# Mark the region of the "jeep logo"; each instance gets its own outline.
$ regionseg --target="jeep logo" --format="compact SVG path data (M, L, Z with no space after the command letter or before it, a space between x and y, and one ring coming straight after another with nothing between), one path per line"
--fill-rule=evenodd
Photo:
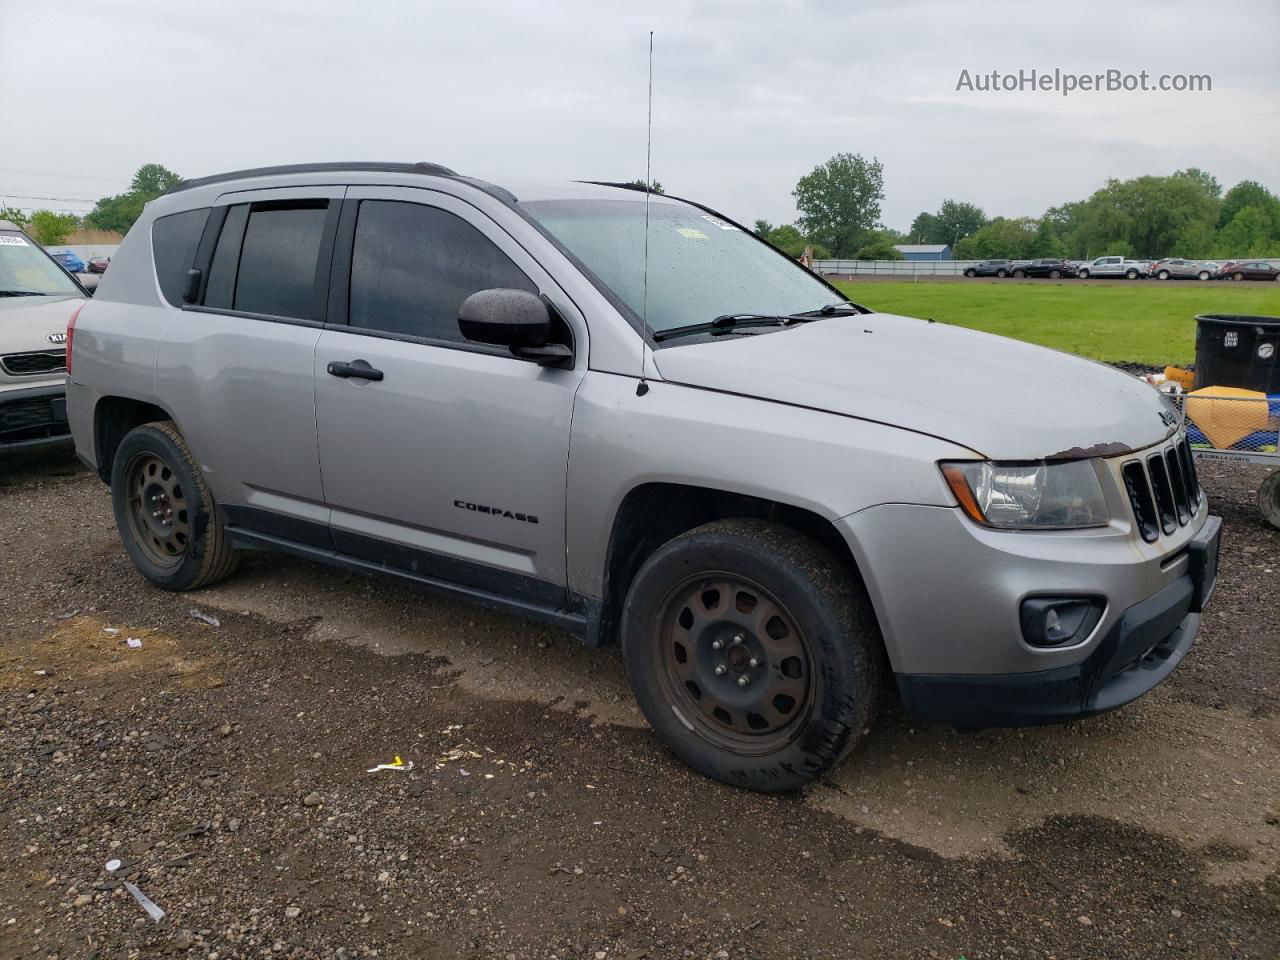
M1178 418L1176 414L1168 410L1161 410L1158 415L1166 427L1174 427L1178 422Z
M52 343L57 344L61 344L66 342L67 336L65 332L58 332L47 335L47 340Z

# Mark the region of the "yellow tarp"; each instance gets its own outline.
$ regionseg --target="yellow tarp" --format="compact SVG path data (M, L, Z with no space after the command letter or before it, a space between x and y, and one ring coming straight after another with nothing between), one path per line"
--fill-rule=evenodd
M1187 416L1206 436L1214 448L1227 449L1254 432L1268 428L1268 399L1265 393L1232 387L1210 386L1187 394L1185 406Z

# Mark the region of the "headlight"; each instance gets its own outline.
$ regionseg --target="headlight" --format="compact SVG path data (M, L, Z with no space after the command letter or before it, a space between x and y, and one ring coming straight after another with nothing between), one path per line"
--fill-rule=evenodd
M1105 526L1109 519L1104 496L1092 463L1086 460L1034 465L1014 465L980 461L940 463L945 479L964 510L975 522L994 527L1016 529L1057 529Z

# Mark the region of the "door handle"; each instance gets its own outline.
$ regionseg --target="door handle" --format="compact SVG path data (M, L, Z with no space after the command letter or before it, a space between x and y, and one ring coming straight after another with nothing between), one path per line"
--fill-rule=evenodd
M381 381L385 378L382 371L374 368L366 361L361 358L350 362L330 362L327 366L327 371L330 375L341 378L355 378L373 381Z

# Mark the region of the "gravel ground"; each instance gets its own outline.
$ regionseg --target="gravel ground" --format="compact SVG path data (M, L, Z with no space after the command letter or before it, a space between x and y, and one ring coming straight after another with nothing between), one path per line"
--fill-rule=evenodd
M849 761L803 796L772 798L731 790L688 772L653 741L630 703L616 650L590 651L548 628L287 559L254 557L231 582L197 594L168 595L147 586L128 564L116 539L105 488L63 456L0 469L0 957L396 957L400 958L1175 957L1272 958L1280 952L1280 638L1276 635L1280 534L1263 525L1251 503L1259 472L1206 464L1202 479L1227 527L1220 582L1200 642L1169 683L1124 711L1065 727L966 735L914 723L890 708ZM153 924L120 882L132 880L167 913ZM399 755L413 770L365 772Z

